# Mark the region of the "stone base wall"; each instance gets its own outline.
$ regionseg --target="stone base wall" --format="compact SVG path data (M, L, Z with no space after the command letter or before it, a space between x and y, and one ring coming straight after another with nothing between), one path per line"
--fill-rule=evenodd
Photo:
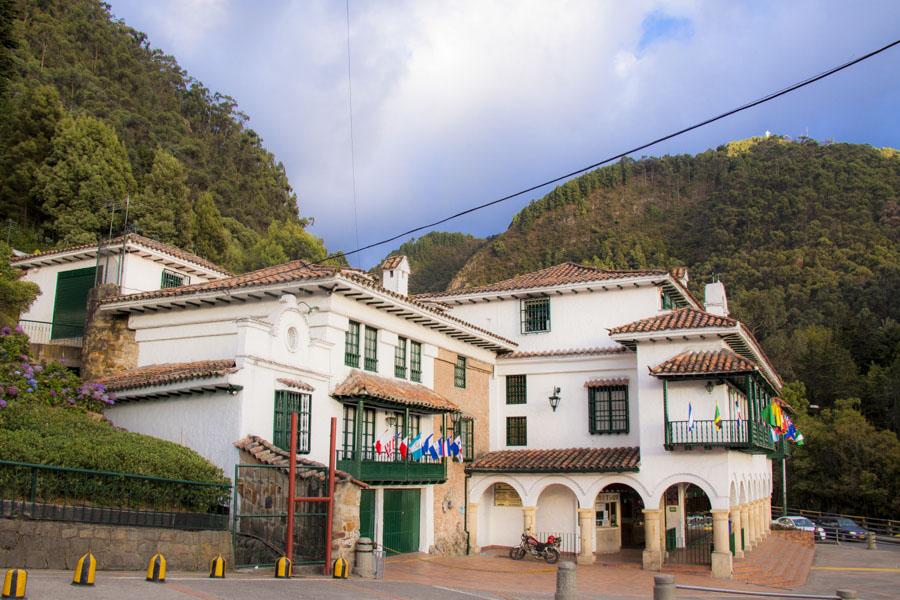
M97 560L98 570L145 570L153 553L162 552L170 570L207 571L211 560L220 553L224 558L229 569L233 565L231 535L229 531L187 531L153 528L113 526L0 518L0 568L53 569L72 570L83 554L90 550Z
M30 343L30 350L33 357L45 363L57 362L67 367L80 369L82 366L82 349L79 347L54 344L46 344Z
M110 284L104 284L93 289L89 298L82 352L82 378L88 381L107 375L137 367L138 353L138 345L135 339L135 332L128 328L128 316L97 311L98 304L102 299L119 294L117 286Z

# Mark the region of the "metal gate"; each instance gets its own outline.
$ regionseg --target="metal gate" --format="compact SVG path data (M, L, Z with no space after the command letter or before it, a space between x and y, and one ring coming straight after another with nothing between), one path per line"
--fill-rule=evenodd
M389 555L400 553L415 552L419 551L419 537L420 489L384 489L383 524L383 545Z
M703 490L692 484L685 489L683 512L685 521L681 523L683 530L683 544L679 544L677 530L673 528L666 530L666 562L673 564L688 564L707 565L711 564L711 555L713 543L713 524L710 501Z
M278 557L284 555L287 523L288 473L286 467L270 465L242 464L235 467L233 508L233 545L236 567L273 566ZM295 566L325 564L327 516L327 504L323 502L298 503L294 524L293 562ZM297 495L305 497L327 497L327 467L304 466L297 469L296 482Z

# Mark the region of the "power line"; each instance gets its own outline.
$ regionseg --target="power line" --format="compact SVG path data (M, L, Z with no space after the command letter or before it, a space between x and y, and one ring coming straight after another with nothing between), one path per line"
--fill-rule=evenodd
M356 176L355 147L353 121L352 82L351 57L350 22L350 15L349 0L346 1L347 53L348 93L349 129L350 136L351 156L352 185L353 197L355 239L357 247L359 247L358 206L358 200ZM360 266L358 257L357 266Z
M348 252L341 252L327 257L321 261L354 254L394 241L420 231L434 227L463 216L506 201L561 181L658 144L738 113L765 103L819 81L886 51L900 44L900 38L873 51L784 88L720 114L599 161L557 177L505 196L458 212L433 222L413 228L383 240L360 247Z

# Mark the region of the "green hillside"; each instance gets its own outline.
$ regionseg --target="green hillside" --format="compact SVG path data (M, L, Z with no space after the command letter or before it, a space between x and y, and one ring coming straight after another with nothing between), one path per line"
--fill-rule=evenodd
M210 90L183 70L175 58L152 46L146 35L111 17L109 6L97 0L0 0L0 109L0 217L12 230L13 245L28 250L66 244L93 242L110 227L110 200L117 204L113 229L122 230L125 198L129 198L129 223L142 233L196 251L237 271L285 258L322 258L326 254L322 242L303 230L308 221L299 217L296 197L281 163L267 150L232 97ZM285 247L283 239L305 238Z
M447 288L451 280L476 251L484 245L485 240L467 234L440 232L430 232L422 237L406 242L388 255L406 255L410 262L411 273L410 280L410 293L415 294L434 291L441 291ZM378 269L377 264L374 271Z

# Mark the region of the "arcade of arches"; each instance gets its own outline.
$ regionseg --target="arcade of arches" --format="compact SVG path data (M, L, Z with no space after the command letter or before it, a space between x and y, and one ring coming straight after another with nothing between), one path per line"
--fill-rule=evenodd
M645 569L658 570L665 564L708 564L716 577L731 577L732 557L740 558L769 533L770 507L766 485L732 484L729 508L715 508L706 492L693 482L672 483L662 494L656 507L647 508L646 494L626 483L616 482L604 486L588 500L581 490L562 482L551 482L528 494L522 483L509 477L475 487L476 495L470 495L467 513L470 550L477 553L484 547L510 546L519 544L521 533L526 532L542 540L551 534L562 538L561 552L575 554L579 564L592 564L598 555L621 553L623 560L641 561Z

